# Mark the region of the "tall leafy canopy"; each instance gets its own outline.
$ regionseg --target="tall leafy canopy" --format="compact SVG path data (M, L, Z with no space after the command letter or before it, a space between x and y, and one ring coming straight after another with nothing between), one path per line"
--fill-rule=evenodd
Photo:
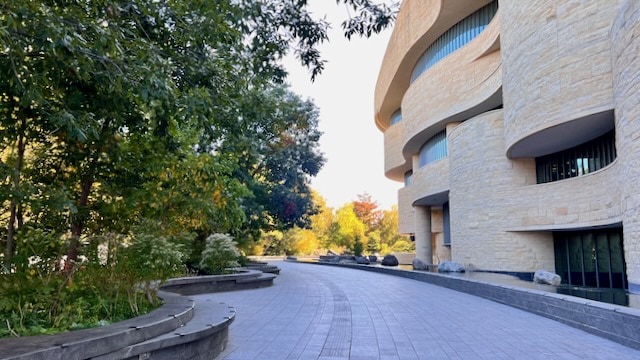
M287 74L278 61L289 51L295 52L302 65L309 67L312 79L321 73L324 63L316 47L326 39L327 22L313 19L304 0L25 0L3 2L0 6L0 146L0 196L7 266L16 250L15 236L22 229L38 228L69 237L68 257L75 260L85 237L106 232L126 233L146 218L158 222L161 232L248 232L307 224L314 211L307 181L319 171L324 160L318 150L317 109L308 101L303 101L279 85ZM356 10L357 15L344 24L347 37L357 33L367 36L389 24L396 10L364 0L338 0Z

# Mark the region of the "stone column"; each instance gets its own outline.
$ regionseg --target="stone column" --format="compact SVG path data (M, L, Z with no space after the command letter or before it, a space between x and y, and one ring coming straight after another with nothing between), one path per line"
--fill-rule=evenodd
M432 249L431 213L431 208L428 206L414 206L415 214L415 235L416 257L424 261L428 264L433 264Z

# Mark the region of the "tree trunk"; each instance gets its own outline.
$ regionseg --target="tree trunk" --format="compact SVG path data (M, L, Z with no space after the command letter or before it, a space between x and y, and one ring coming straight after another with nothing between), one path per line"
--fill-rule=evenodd
M10 270L15 250L15 239L14 239L16 228L16 220L18 220L18 229L21 225L22 221L20 207L17 197L19 190L25 149L24 138L22 134L18 135L17 152L17 157L14 171L12 195L10 205L10 216L7 231L7 238L4 260L4 264L8 272ZM26 120L22 120L22 130L24 130Z
M88 199L93 182L93 177L87 176L81 180L81 193L78 202L77 211L76 215L72 217L71 230L71 240L67 255L68 256L67 263L72 263L77 260L80 240L85 224Z
M71 218L71 239L67 254L67 261L64 267L68 270L73 268L70 265L76 262L79 252L80 238L83 232L88 214L88 209L87 208L89 195L93 184L95 180L96 173L92 167L91 161L88 166L86 174L81 176L80 182L81 192L77 206L77 213ZM110 119L107 119L102 126L100 139L104 141L108 132L110 124ZM99 150L97 148L92 151L97 154ZM88 159L93 158L90 155Z

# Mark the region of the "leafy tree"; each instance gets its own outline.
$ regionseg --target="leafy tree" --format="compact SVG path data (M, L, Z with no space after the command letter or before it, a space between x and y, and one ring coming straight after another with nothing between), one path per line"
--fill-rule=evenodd
M389 5L383 3L378 5L370 0L344 0L345 4L349 5L358 12L343 23L342 26L345 31L345 36L350 39L355 34L368 37L375 33L379 32L392 24L395 19L400 2L396 0ZM338 4L343 0L337 0Z
M353 247L352 249L355 256L362 256L362 254L364 249L364 245L361 239L357 235L354 241Z
M263 233L261 238L261 242L263 246L263 255L277 255L294 254L294 247L295 239L287 234L289 232L285 232L277 230L273 230L268 232Z
M15 296L37 282L31 276L33 264L23 261L32 255L50 253L38 278L47 294L32 293L34 299L44 297L54 305L80 296L74 281L87 289L102 289L91 281L114 285L116 299L122 290L132 293L133 307L138 308L136 283L148 280L139 249L155 249L164 242L178 245L197 239L191 248L204 247L207 234L233 232L240 241L262 229L284 229L308 225L315 211L308 183L324 163L318 149L317 110L310 101L303 101L278 84L287 76L279 61L288 51L294 51L303 65L309 67L312 80L321 72L324 63L316 47L326 39L326 21L313 19L307 11L307 1L281 0L160 1L144 0L25 0L3 2L0 9L0 102L0 196L5 275L2 282ZM354 8L360 20L344 25L348 36L357 33L367 36L389 24L395 10L363 0L338 0ZM105 246L112 255L106 266L98 261L97 250ZM166 260L155 250L146 259L157 265ZM74 322L69 314L55 314L54 321ZM43 241L30 241L29 234L39 234L51 244L48 248ZM66 271L58 273L63 252L67 254ZM29 305L37 313L52 313L50 309ZM82 273L73 263L88 258ZM130 241L131 253L122 249ZM154 230L141 225L158 224ZM159 243L151 241L163 233ZM122 271L122 279L112 275ZM110 267L102 274L100 266Z
M334 218L333 210L331 208L327 207L325 199L318 193L316 191L312 191L312 198L316 213L310 217L311 221L311 229L319 243L319 247L327 249L331 246L331 231Z
M365 238L365 225L359 220L354 211L353 204L349 203L337 210L335 216L335 220L332 231L333 243L338 246L342 246L354 251L356 240L361 241L361 239Z
M385 245L390 246L397 242L399 240L408 240L408 236L399 234L398 226L398 210L396 204L388 210L384 210L379 224L380 238L380 242Z
M309 227L311 220L309 216L315 213L309 182L311 177L316 175L324 163L324 159L318 148L318 142L321 134L318 129L318 109L309 101L304 101L292 93L284 86L278 86L268 89L258 89L242 100L240 119L247 124L242 130L227 136L216 152L236 154L239 165L234 172L234 176L250 190L250 195L242 198L243 206L247 215L247 222L244 228L246 234L256 236L260 230L285 230L294 226Z
M366 248L367 252L371 254L373 254L379 252L380 248L380 233L379 231L375 231L370 233L369 234L367 239Z
M293 241L293 250L291 254L305 255L309 255L315 253L319 248L319 242L315 234L312 230L308 229L303 229L296 227L288 230L285 236L291 237Z
M354 211L357 217L365 224L367 233L376 230L378 223L382 216L382 212L378 208L378 203L373 200L370 194L364 193L357 196L359 200L353 201L353 205Z
M414 244L407 240L398 240L391 246L390 250L393 252L414 252L415 248Z

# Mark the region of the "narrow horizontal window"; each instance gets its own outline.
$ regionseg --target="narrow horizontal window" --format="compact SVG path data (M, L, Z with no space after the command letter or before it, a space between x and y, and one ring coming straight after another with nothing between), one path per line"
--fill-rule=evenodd
M479 35L491 21L497 12L498 8L498 1L495 0L473 13L453 26L444 33L429 46L420 58L413 69L410 81L412 82L428 69L448 55L465 45Z
M544 183L562 180L569 178L585 175L603 168L612 163L617 157L615 145L615 131L613 130L597 138L590 141L569 149L536 158L536 167L537 183Z

